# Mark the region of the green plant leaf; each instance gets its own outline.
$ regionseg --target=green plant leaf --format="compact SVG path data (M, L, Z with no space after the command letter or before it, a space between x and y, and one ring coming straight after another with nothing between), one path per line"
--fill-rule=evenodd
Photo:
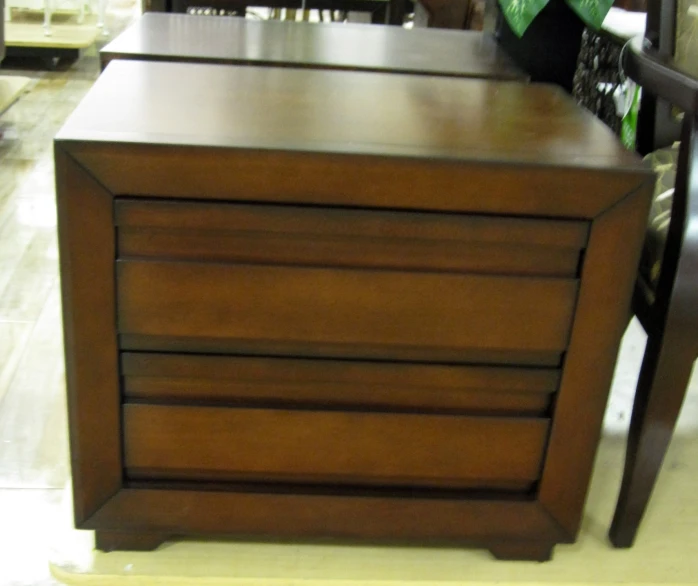
M549 0L499 0L503 15L512 30L518 37L522 36L528 27L542 9L548 4ZM578 2L585 0L576 0ZM595 0L587 0L592 2ZM610 0L611 4L614 1Z
M613 4L613 0L566 0L568 4L581 19L588 25L597 30L601 28L602 23Z

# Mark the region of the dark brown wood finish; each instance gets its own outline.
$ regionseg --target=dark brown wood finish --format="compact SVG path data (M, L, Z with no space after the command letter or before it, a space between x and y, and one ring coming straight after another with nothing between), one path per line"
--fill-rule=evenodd
M205 263L118 261L117 270L118 331L122 334L159 338L163 350L183 348L193 353L210 349L212 340L218 340L218 352L275 352L284 347L287 355L300 352L319 357L340 355L353 358L394 359L416 358L440 362L454 361L459 353L473 350L502 352L504 361L515 359L517 350L561 354L567 343L578 286L577 280L341 269ZM177 346L169 347L165 339L172 338ZM139 347L123 345L133 351Z
M115 308L113 214L112 195L57 144L55 155L64 340L68 397L73 494L75 521L79 526L122 487L120 403L118 381L118 358L115 313L104 309Z
M511 368L324 360L312 360L171 354L131 353L122 353L123 393L127 399L139 401L258 406L280 405L358 410L403 411L493 415L546 415L559 382L559 371L555 369Z
M82 526L86 529L101 529L118 528L124 532L150 530L172 535L185 533L199 535L213 534L249 536L318 538L325 537L372 540L415 540L485 544L497 543L507 539L519 542L535 541L553 544L562 541L564 534L555 522L537 502L520 498L467 498L467 492L452 498L396 498L396 494L386 491L380 495L355 491L351 494L303 494L280 490L255 492L178 489L174 483L165 488L148 488L145 482L137 488L124 488Z
M73 157L96 174L113 194L181 199L199 198L202 192L211 200L274 202L320 205L478 213L581 219L591 219L613 204L618 193L625 193L637 187L637 171L631 172L627 152L618 147L619 158L587 159L579 157L584 173L573 167L532 167L520 165L502 167L494 152L482 154L490 160L478 164L466 160L446 161L433 160L428 175L420 170L418 157L391 158L286 152L240 151L233 156L224 149L214 149L131 144L118 144L119 134L101 135L118 143L106 145L91 141L100 137L80 135L81 140L71 139L69 148ZM294 177L295 181L285 183L282 191L273 182L259 181L260 176ZM222 168L235 175L235 181L222 182L217 175ZM554 140L554 134L544 138L532 129L528 133L543 140ZM614 159L621 169L615 172L605 164ZM122 139L131 140L146 139L145 134ZM213 121L209 121L205 131L214 131ZM532 152L519 152L522 158L530 157ZM547 159L545 153L539 153L538 161ZM544 124L545 118L541 112L540 124Z
M606 404L609 383L613 375L619 344L627 324L631 295L639 258L640 247L630 250L618 243L642 241L652 189L651 181L647 183L596 219L593 226L582 272L582 285L556 404L543 477L540 489L540 500L568 533L570 540L574 540L580 523L587 487L583 479L590 477Z
M588 234L588 224L584 222L560 222L423 213L363 211L352 209L325 209L294 206L275 206L158 202L119 199L116 204L119 258L127 260L141 258L291 265L353 267L542 276L575 277Z
M104 532L103 543L143 543L140 533L456 541L491 547L497 557L545 559L555 543L573 539L578 525L629 292L626 272L634 271L651 176L595 121L553 88L393 75L284 69L264 69L118 61L111 64L58 137L58 144L110 192L115 211L109 228L92 237L109 239L112 298L100 310L119 321L122 393L113 388L109 410L125 413L126 480L78 525ZM581 260L579 268L559 267L537 254L561 251ZM472 263L457 264L445 251L452 245L475 249ZM82 332L82 351L103 341L95 332ZM402 239L415 260L404 261L396 251ZM349 252L353 243L372 257L366 262ZM72 381L71 402L89 390ZM420 445L431 445L431 458L420 458Z
M552 548L550 543L537 541L529 541L525 542L517 541L510 542L506 541L502 541L491 545L489 549L496 559L505 560L520 560L544 562L550 560L552 556Z
M234 166L237 189L251 190L232 199L250 198L259 201L266 186L273 201L293 196L296 204L303 186L289 185L282 191L272 182L259 181L259 167L244 172L245 154L255 158L268 171L285 152L292 156L288 170L297 167L296 183L307 179L302 159L313 166L316 182L329 182L315 203L342 205L328 194L336 191L349 195L358 183L369 183L373 200L345 201L346 206L390 206L390 192L403 192L408 201L393 200L395 207L406 210L419 197L427 210L439 209L440 194L424 193L425 183L412 184L391 176L403 189L385 189L386 185L372 185L374 156L410 166L425 157L475 167L490 164L509 164L512 178L535 180L536 175L518 175L517 165L554 167L562 172L583 167L598 181L598 173L605 175L608 188L586 194L592 205L601 203L592 216L609 206L624 180L628 190L636 186L637 162L634 155L622 148L605 126L592 123L593 117L570 101L563 91L550 86L492 81L455 79L405 75L378 76L371 73L248 67L191 66L180 63L114 62L108 67L113 74L101 77L63 128L72 141L139 143L143 146L228 147L218 152ZM449 190L449 196L462 191L471 196L476 189L479 200L487 186L495 200L504 180L496 187L488 176L489 183L459 184ZM564 193L538 194L538 200L572 199L568 194L586 186L569 182L553 187ZM184 176L178 181L162 181L166 184L179 184L178 193L198 194L206 185ZM117 185L108 184L119 196L131 193L116 159ZM325 175L324 160L341 165L343 188L336 184L339 178ZM173 125L172 115L196 103L199 107ZM372 175L350 175L352 162ZM168 164L183 164L189 153L184 151ZM220 197L231 200L233 186ZM219 185L210 197L221 191L219 178L210 178ZM465 194L447 209L456 210ZM511 199L525 199L517 190ZM430 196L437 196L437 204L430 204ZM129 84L117 81L129 75ZM518 111L530 112L526 117L516 115ZM435 180L428 174L421 181ZM112 116L100 116L107 109ZM535 173L531 168L519 172ZM220 164L214 159L209 166Z
M440 415L345 412L126 404L124 408L125 469L128 478L226 480L328 484L350 483L354 485L467 488L488 488L531 483L539 477L549 420L529 418L461 417Z
M670 221L658 282L654 289L646 284L642 274L638 275L632 309L649 335L638 382L632 416L622 485L609 536L615 547L630 547L634 541L672 437L698 353L698 289L696 279L698 272L698 108L698 73L681 70L667 57L673 50L674 23L676 16L676 3L672 2L650 2L648 33L662 34L658 37L653 36L654 46L644 46L639 38L633 41L624 62L625 69L644 86L643 94L650 103L656 97L669 100L685 110ZM642 120L649 137L662 121L657 110L657 118Z
M637 186L637 161L613 139L608 129L592 122L593 117L575 106L563 93L550 87L505 83L303 70L201 66L189 69L183 64L111 63L112 75L102 76L64 128L71 154L94 173L113 194L164 197L222 200L455 211L550 217L593 218L616 201L618 193L627 193ZM260 177L294 177L280 189L274 181L260 181ZM218 174L225 167L235 180L222 182ZM191 112L172 126L172 112ZM424 156L430 159L429 173L424 173L419 164ZM521 111L532 113L524 118L515 114ZM138 100L141 91L150 99ZM180 84L184 74L190 83ZM118 82L125 75L130 83Z
M139 532L105 531L100 530L95 532L95 547L102 551L108 552L118 550L143 551L150 551L156 548L169 538L170 536L166 534Z
M336 23L314 23L275 21L259 21L230 17L216 17L150 13L143 16L101 50L100 56L103 67L115 59L236 64L241 65L306 67L316 69L341 69L461 77L526 80L526 76L497 45L491 36L476 32L409 30L399 27Z

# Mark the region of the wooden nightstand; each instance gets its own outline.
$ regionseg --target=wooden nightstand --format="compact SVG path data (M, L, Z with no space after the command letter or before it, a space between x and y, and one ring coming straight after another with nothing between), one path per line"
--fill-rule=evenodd
M487 547L501 558L548 559L553 544L576 539L619 341L625 326L653 179L602 125L554 87L395 75L122 61L112 63L55 139L62 280L76 524L96 531L99 548L148 548L174 535L211 534L274 537L329 537L377 540L453 541Z

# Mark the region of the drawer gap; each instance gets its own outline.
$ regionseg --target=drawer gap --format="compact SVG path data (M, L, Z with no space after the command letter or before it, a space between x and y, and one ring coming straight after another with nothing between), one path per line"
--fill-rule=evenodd
M554 401L551 395L543 409L471 409L415 407L403 407L392 405L371 405L346 402L307 402L272 400L265 401L257 400L213 400L166 397L157 399L127 395L123 405L183 406L194 407L210 407L238 409L281 409L290 411L374 413L419 414L438 416L462 416L524 418L538 417L544 419L549 418L552 411Z
M290 353L248 350L244 351L226 350L220 348L225 343L212 339L207 342L213 347L208 349L182 350L183 346L187 345L187 339L166 337L130 335L120 334L118 338L122 355L145 356L159 355L174 357L188 356L193 357L287 360L357 364L391 364L463 368L467 367L528 369L533 370L542 368L555 370L561 368L564 358L564 352L540 352L532 351L498 352L467 351L462 353L462 359L445 359L385 358L378 356L349 356L332 353L324 355ZM202 344L207 345L205 339Z
M169 490L217 492L237 492L241 493L331 496L351 496L369 498L393 498L439 500L480 500L487 501L498 500L516 502L535 501L537 490L537 482L531 483L529 489L520 491L435 488L407 487L374 487L362 485L333 484L281 483L246 482L197 481L152 479L135 479L125 475L124 487L128 489L157 490Z

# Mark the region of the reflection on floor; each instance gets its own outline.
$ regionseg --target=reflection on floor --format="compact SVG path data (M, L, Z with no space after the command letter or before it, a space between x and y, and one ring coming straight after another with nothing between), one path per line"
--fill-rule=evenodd
M154 554L92 554L90 533L72 531L65 489L69 474L64 388L51 138L98 76L97 52L94 47L66 71L1 70L4 75L20 75L32 78L28 92L0 118L4 136L0 143L0 584L55 584L49 573L49 558L57 575L67 582L107 584L131 577L129 583L153 584L156 576L169 583L181 575L179 583L288 582L299 580L343 580L421 582L429 581L578 582L698 583L698 558L693 551L698 520L698 376L694 376L680 424L680 435L673 445L647 519L634 550L612 551L604 540L617 490L625 429L645 337L636 323L631 325L625 339L606 420L606 438L600 452L581 543L558 548L552 564L495 564L484 552L455 550L275 545L191 542L169 545ZM128 19L108 23L117 32Z
M29 77L29 84L21 98L0 117L0 304L0 586L58 584L50 575L48 563L50 547L54 545L52 528L67 523L60 515L64 489L69 478L69 467L64 388L52 147L52 138L97 78L99 71L97 48L93 45L83 53L82 58L65 70L45 71L41 60L5 60L0 68L1 75L19 80ZM135 4L120 1L109 10L108 21L113 31L121 30L135 15Z
M0 115L11 106L22 94L31 81L29 78L18 76L0 76Z

